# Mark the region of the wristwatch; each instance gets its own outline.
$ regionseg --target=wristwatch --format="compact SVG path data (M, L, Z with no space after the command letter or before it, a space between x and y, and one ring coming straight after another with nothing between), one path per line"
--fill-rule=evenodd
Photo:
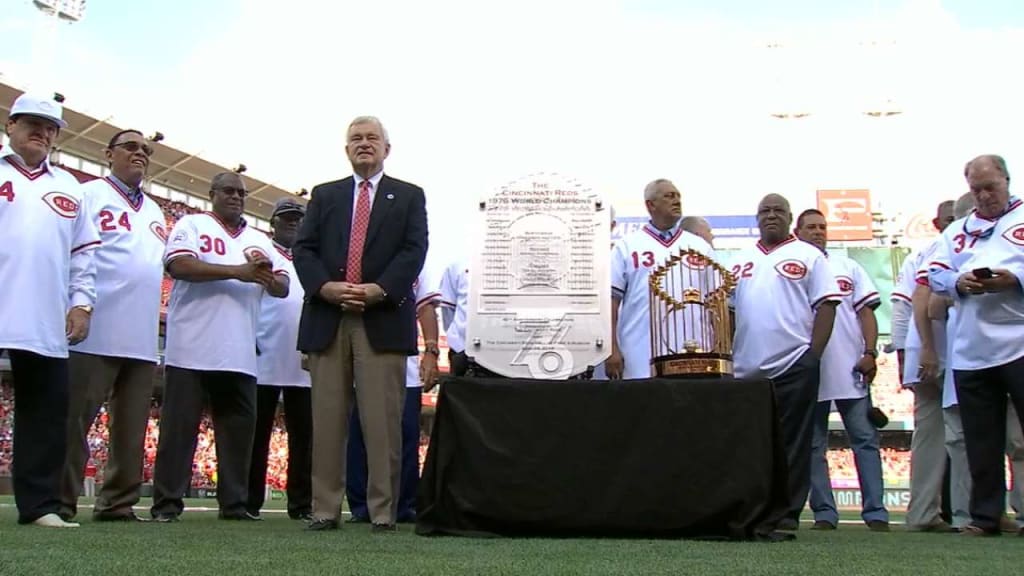
M878 351L875 349L868 349L864 351L864 355L867 356L871 356L876 359L877 359L878 355Z
M89 305L78 305L80 306L75 306L71 309L79 309L85 312L86 314L91 315L93 311L93 307Z
M440 351L438 347L434 345L429 345L424 347L424 353L428 353L433 355L436 357L440 357Z

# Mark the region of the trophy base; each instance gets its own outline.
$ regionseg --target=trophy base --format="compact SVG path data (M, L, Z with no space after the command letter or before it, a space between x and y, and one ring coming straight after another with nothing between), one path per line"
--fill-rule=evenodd
M733 364L731 358L722 354L702 353L662 355L651 360L655 370L655 376L661 378L677 378L681 379L692 378L702 378L731 377L733 373Z

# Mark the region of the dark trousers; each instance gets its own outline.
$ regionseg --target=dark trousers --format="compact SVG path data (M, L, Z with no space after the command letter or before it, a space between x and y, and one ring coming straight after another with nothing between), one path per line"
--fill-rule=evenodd
M248 478L255 425L256 379L250 375L232 372L200 371L168 366L165 371L165 382L160 419L160 432L153 478L153 515L180 515L184 509L183 500L190 486L198 429L202 417L204 398L208 399L216 438L217 474L217 497L221 514L238 515L246 511Z
M67 440L67 449L61 493L62 513L68 517L76 516L78 499L82 489L85 467L90 457L88 434L104 402L108 402L108 457L103 476L103 482L93 510L93 514L118 515L129 515L140 498L146 432L150 414L155 364L147 361L71 352L69 360L70 382Z
M25 351L9 350L15 397L13 440L13 486L19 523L30 523L45 515L58 512L60 508L60 488L66 445L69 377L67 359L47 357Z
M419 478L420 415L422 404L422 387L407 388L402 417L402 453L400 491L397 512L397 521L402 522L414 521L416 516L416 496ZM366 496L368 471L366 450L357 407L353 405L350 423L350 431L347 453L348 464L347 468L346 497L352 516L363 519L369 518Z
M456 352L449 348L448 354L450 373L452 376L459 377L465 376L467 373L469 365L468 359L464 351L462 352Z
M811 481L811 460L813 437L813 423L818 394L820 378L820 360L809 350L791 367L779 377L772 379L773 383L788 467L788 480L787 489L789 505L787 518L798 520L809 494Z
M264 504L269 450L279 397L283 395L284 407L284 417L288 441L287 483L286 487L288 515L294 519L311 513L312 420L310 388L291 386L278 386L258 385L256 396L256 421L249 477L247 510L256 516Z
M973 525L991 533L998 533L1001 529L999 523L1005 509L1006 501L1005 459L1007 396L1013 401L1022 426L1024 428L1024 356L1005 365L979 370L953 370L964 434L964 439L971 479L970 513Z

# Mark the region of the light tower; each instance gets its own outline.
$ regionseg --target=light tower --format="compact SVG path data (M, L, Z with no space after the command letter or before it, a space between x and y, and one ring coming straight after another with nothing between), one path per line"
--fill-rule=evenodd
M86 0L32 0L32 3L44 17L40 21L35 40L33 64L33 77L29 79L30 88L43 93L57 90L54 70L57 61L56 57L59 52L58 47L58 25L62 23L71 24L78 22L84 17Z

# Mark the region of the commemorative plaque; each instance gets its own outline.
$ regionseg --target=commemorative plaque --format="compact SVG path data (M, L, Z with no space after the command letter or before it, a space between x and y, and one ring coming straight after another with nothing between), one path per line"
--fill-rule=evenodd
M574 179L550 172L523 177L504 185L480 201L475 226L473 245L479 248L471 260L466 352L473 362L494 373L511 378L565 379L583 374L606 359L611 353L611 289L608 247L610 239L610 211L598 194Z

